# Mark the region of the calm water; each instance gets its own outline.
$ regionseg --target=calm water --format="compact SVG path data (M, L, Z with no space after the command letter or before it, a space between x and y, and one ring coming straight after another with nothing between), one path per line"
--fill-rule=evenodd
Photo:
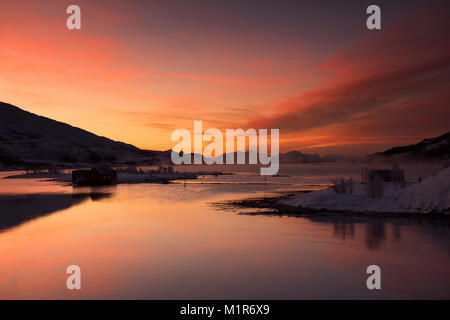
M342 218L323 219L253 216L218 210L210 202L257 196L279 190L318 187L329 182L330 168L296 167L285 171L296 176L267 179L270 185L266 188L254 171L242 171L235 176L207 177L185 186L181 183L168 185L148 184L120 185L116 187L74 189L61 183L26 179L0 179L0 254L0 299L37 298L41 299L100 298L163 299L220 299L385 298L450 298L450 234L447 226L421 221ZM73 264L80 265L82 273L82 291L66 290L66 267ZM366 267L372 264L380 265L382 272L382 290L370 291L366 288ZM334 168L332 173L359 176L359 169Z

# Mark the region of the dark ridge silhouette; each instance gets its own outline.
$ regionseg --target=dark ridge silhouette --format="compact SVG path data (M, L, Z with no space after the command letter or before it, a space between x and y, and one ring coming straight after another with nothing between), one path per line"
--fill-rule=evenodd
M140 149L132 145L102 137L76 127L28 112L10 104L0 102L0 163L7 165L37 162L42 163L95 163L106 162L110 163L127 162L136 162L148 160L155 156L154 152Z
M412 158L442 158L450 156L450 131L440 136L434 138L426 139L418 143L404 146L395 147L380 153L377 153L374 155L383 157L396 156L402 156Z
M312 154L304 153L300 151L288 151L290 152L280 153L279 156L279 160L281 164L288 164L311 163L338 162L341 161L350 161L354 159L351 157L340 155L336 155L328 154L330 155L321 156L318 154ZM219 155L218 158L222 158L224 163L226 163L227 156L231 156L234 160L234 163L237 163L238 154L244 155L245 163L249 164L250 154L254 153L253 154L257 160L258 164L260 164L259 159L259 152L251 152L247 150L244 152L240 151L231 153L227 153ZM164 163L171 163L171 157L172 149L167 151L161 152L160 156ZM193 164L195 155L202 159L202 163L205 163L203 159L203 155L201 154L190 153L189 156L191 160L191 164ZM215 159L214 157L209 159Z

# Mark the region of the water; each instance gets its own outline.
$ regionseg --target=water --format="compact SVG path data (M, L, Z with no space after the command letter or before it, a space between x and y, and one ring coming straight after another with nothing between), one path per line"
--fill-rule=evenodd
M205 177L190 184L135 184L110 187L73 189L63 183L25 179L0 179L0 261L0 299L61 299L84 298L115 299L220 299L411 298L450 298L450 235L448 226L431 222L397 219L337 218L307 218L254 216L216 209L211 202L252 197L287 189L301 189L329 183L329 168L289 168L292 177L268 178L269 186L265 186L255 170L243 171L233 176ZM382 274L382 290L371 291L366 288L366 267L372 264L380 265ZM73 264L80 265L82 274L82 290L66 290L66 267ZM333 173L358 176L360 169L334 169ZM1 177L11 173L0 173Z

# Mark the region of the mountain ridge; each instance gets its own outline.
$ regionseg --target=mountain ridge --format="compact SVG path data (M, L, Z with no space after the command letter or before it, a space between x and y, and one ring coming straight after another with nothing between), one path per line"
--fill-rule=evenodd
M171 150L159 151L143 150L130 144L100 136L83 129L39 115L27 111L8 103L0 102L0 163L7 167L22 166L34 166L59 164L70 166L88 165L101 163L116 164L144 164L149 165L162 162L170 162ZM440 136L423 140L415 144L399 146L367 156L366 159L379 158L387 159L391 158L424 159L450 157L450 131ZM280 154L280 164L348 161L352 158L338 155L329 155L309 154L294 150ZM248 162L249 152L245 151L246 164ZM235 160L238 153L234 153Z
M7 163L77 163L124 162L147 158L152 156L152 151L142 150L130 144L106 138L74 126L32 113L7 103L0 102L0 162Z
M373 154L373 156L385 158L390 157L397 157L413 159L426 159L435 158L450 157L450 131L448 132L436 137L424 139L418 143L407 145L394 147L385 151Z

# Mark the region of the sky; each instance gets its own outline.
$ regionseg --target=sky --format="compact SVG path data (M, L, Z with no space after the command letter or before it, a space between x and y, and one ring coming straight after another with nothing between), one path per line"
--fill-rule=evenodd
M356 1L170 0L146 1L86 0L56 1L2 0L0 4L0 101L10 103L28 111L70 124L109 138L130 143L144 149L169 150L177 143L170 140L172 131L181 127L193 131L193 120L202 120L204 129L275 128L280 130L280 151L298 150L308 153L361 155L384 150L390 147L412 143L450 131L450 6L447 1ZM81 7L81 30L67 30L66 25L66 9L71 3ZM380 5L382 30L366 29L366 8L372 4Z

